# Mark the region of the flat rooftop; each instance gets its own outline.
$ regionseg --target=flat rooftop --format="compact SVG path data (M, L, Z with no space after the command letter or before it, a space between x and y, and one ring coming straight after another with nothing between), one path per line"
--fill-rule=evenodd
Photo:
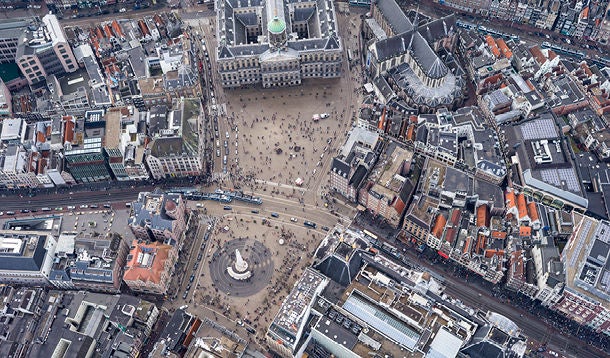
M586 216L575 214L575 228L576 232L565 247L562 253L566 275L566 288L575 291L584 296L593 298L606 308L610 310L610 222L597 220Z
M269 328L269 332L285 340L293 347L298 341L298 335L308 318L308 313L317 294L319 294L327 284L328 280L325 276L310 268L306 268L303 274L290 293L284 300L277 314Z

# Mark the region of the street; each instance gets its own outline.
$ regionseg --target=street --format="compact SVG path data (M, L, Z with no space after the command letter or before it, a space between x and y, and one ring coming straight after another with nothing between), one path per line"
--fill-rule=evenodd
M574 357L579 357L593 358L603 356L607 353L601 351L568 333L562 332L542 321L540 317L532 315L526 310L516 307L508 302L503 302L492 294L489 289L480 287L471 279L469 280L444 271L441 263L434 264L417 254L413 248L402 253L413 263L438 274L445 278L446 294L462 301L465 305L485 311L489 310L501 314L515 322L529 339L539 342L548 342L547 346L553 350Z
M355 208L329 195L328 174L333 158L344 142L362 98L360 88L364 82L358 66L350 67L345 55L342 79L306 81L299 87L276 89L249 88L230 90L221 88L216 61L216 27L214 13L205 6L191 3L186 10L174 10L195 32L203 100L206 120L199 124L200 150L209 165L209 185L199 190L210 192L217 188L239 190L262 199L262 205L246 204L241 202L223 203L213 201L188 202L190 227L176 269L168 298L163 304L163 323L177 307L188 305L188 311L204 319L237 332L239 336L253 338L262 346L264 331L301 270L310 263L311 253L326 234L327 229L338 223L348 225L356 216ZM411 249L403 252L412 263L445 277L445 293L476 309L496 312L514 321L532 341L545 343L553 350L574 357L592 358L608 355L572 335L556 328L541 317L500 298L478 283L459 276L446 267L429 261ZM117 188L110 183L105 190L62 189L54 193L33 195L4 192L0 210L16 212L15 218L25 216L19 211L48 208L54 213L63 212L66 206L115 204L125 210L125 203L136 200L140 191L153 191L155 187L148 184ZM366 9L353 9L352 14L337 14L344 50L358 48L358 22ZM148 9L86 18L63 18L62 25L85 26L118 17L133 18L151 15L162 10ZM236 249L240 250L253 273L252 280L235 282L226 279L227 268L233 264ZM541 43L541 38L523 32L525 28L500 22L489 25L505 31L518 32L528 44ZM447 13L453 10L427 1L420 10L437 16L440 9ZM65 222L66 230L79 228L78 216ZM106 216L97 219L105 230L110 230L112 223ZM313 123L312 115L327 112L330 118ZM385 228L379 237L394 236L395 231ZM237 322L245 318L254 322L241 327ZM375 229L367 217L362 228ZM315 222L316 228L304 227L303 221ZM295 185L296 178L303 179L303 186ZM122 220L117 226L128 231ZM85 213L79 226L84 228ZM535 350L535 345L531 342L528 348ZM257 333L245 331L247 326ZM14 217L3 214L2 219Z

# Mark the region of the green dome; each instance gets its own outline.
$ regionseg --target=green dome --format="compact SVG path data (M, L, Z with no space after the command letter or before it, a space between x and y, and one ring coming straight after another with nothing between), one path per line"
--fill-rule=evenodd
M286 27L286 26L285 22L276 16L268 23L268 31L275 34L279 34L285 31Z

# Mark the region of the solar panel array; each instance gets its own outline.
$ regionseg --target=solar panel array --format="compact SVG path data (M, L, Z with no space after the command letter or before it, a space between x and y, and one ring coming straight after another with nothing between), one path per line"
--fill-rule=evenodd
M559 188L564 188L572 192L580 192L580 186L579 181L573 169L569 168L565 168L563 169L548 169L540 170L540 174L543 181Z
M523 139L525 140L548 139L553 139L558 137L558 133L553 120L551 119L539 119L525 123L520 126Z
M542 170L540 171L541 177L543 181L557 187L561 186L561 181L558 174L556 170L550 169L546 169L548 170Z
M560 178L565 184L568 190L572 192L580 192L581 186L580 188L579 180L576 175L575 171L571 168L567 168L563 169L557 169L558 174Z

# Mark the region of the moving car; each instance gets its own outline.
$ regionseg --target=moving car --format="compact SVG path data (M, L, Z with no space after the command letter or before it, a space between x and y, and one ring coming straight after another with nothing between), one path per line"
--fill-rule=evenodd
M318 226L314 223L309 221L305 221L303 222L304 226L309 227L314 229Z
M272 212L271 215L272 217L277 218L279 217L279 214L274 212Z

